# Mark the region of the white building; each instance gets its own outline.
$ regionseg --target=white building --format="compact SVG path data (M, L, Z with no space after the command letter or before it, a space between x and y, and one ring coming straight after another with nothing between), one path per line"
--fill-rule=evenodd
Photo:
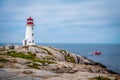
M24 38L23 43L24 47L26 45L35 45L34 35L33 31L34 25L34 21L30 16L27 20L27 22L26 27L27 25L26 29L25 40Z

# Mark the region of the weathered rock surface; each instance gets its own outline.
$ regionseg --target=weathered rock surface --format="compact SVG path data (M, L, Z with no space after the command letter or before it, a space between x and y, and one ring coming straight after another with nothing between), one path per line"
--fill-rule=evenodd
M116 74L110 74L115 72L107 70L105 66L99 63L97 63L93 61L79 55L77 55L68 51L64 50L57 49L52 47L43 46L39 46L35 45L36 46L10 46L0 47L0 68L1 66L0 73L0 80L38 80L89 80L89 78L95 77L100 75L109 77L112 79L110 80L115 80L115 76L119 76Z
M0 80L89 80L91 78L99 76L109 77L111 80L119 80L119 77L118 79L114 78L118 75L110 74L101 74L103 73L99 74L101 73L97 73L83 72L79 71L73 74L67 73L59 74L61 73L54 73L50 71L41 70L33 69L17 69L7 68L2 69L4 70L0 69L1 74L0 72ZM34 73L30 74L22 74L23 70L24 71L26 70L30 70Z
M32 74L34 72L30 70L26 70L22 72L25 74Z
M34 78L36 77L32 78L34 77L24 76L18 75L13 73L7 72L4 70L0 69L0 80L45 80L41 78Z

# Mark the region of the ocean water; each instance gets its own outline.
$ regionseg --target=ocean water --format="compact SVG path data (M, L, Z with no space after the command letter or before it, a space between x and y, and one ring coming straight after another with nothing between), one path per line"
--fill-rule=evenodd
M120 44L42 44L40 45L52 46L58 48L67 50L76 54L78 54L86 57L94 61L99 62L103 64L109 69L114 71L118 73L120 73ZM92 55L91 53L95 51L99 51L103 53L100 55Z
M96 62L102 63L104 65L109 69L114 71L118 73L120 73L120 44L39 44L37 45L42 45L55 47L61 49L67 50L76 54L80 54L78 55L84 56ZM91 53L95 51L99 51L103 53L100 55L92 55ZM4 45L8 45L6 44L1 44L3 43L0 44L1 46ZM17 44L16 43L14 44L19 45L21 44Z

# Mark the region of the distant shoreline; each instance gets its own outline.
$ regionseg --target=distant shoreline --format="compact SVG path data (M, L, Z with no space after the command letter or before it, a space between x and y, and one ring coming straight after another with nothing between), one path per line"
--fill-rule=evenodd
M120 45L120 43L40 43L36 43L36 45L40 45L41 44L41 45L48 44L80 44L89 45L87 44L96 45L104 45L102 44L107 45ZM0 43L0 46L11 45L22 45L22 43Z

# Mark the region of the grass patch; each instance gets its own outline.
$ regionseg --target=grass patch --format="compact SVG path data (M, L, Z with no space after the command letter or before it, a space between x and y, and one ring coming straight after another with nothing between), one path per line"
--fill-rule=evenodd
M100 76L96 77L89 80L111 80L111 79L106 77Z
M32 64L27 65L32 68L39 69L40 69L39 66L41 66L37 63L36 62L42 63L42 65L45 65L46 63L49 64L55 63L56 62L46 60L34 59Z
M73 56L69 56L71 55L65 50L60 50L60 52L64 54L65 58L66 61L69 62L75 63L75 60Z
M0 65L0 68L4 68L4 66Z
M60 50L60 54L61 53L67 54L67 51L65 50Z
M43 64L44 65L46 63L50 64L55 63L55 62L47 60L45 60L35 59L32 61L37 62L39 62Z
M35 55L30 52L29 52L25 54L21 52L11 51L12 52L8 52L7 55L14 57L17 57L27 59L34 59L35 57Z
M51 52L49 51L45 48L39 47L44 50L50 55L51 55Z
M43 60L36 58L36 56L30 52L24 54L24 53L13 51L9 52L6 54L13 57L17 57L30 60L34 62L39 62L43 64L44 65L45 63L52 64L50 63L55 63L55 62L48 60ZM34 66L36 65L31 65Z
M51 55L51 51L50 53L47 49L43 48L41 49L45 50L49 55Z
M23 46L23 48L27 48L28 50L29 46Z
M3 63L10 61L1 57L0 58L0 62L5 62Z
M75 63L75 61L74 57L70 56L65 56L65 60L69 62Z
M37 63L33 63L27 66L30 66L28 67L39 69L39 65Z
M55 59L51 56L46 56L42 58L45 60L51 60Z

